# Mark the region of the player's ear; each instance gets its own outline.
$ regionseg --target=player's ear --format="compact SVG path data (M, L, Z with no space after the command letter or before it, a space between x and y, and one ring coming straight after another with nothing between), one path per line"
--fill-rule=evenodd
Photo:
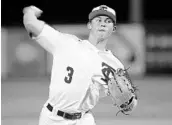
M116 26L113 27L113 32L117 31L116 30Z
M87 24L87 28L90 30L92 28L91 25L90 20Z

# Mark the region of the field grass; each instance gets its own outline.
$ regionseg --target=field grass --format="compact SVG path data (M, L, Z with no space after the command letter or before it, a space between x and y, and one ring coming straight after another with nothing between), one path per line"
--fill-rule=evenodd
M129 116L125 116L121 114L116 116L117 109L111 104L111 100L108 98L102 98L98 104L93 110L94 115L97 123L97 125L172 125L172 78L165 78L166 80L162 77L146 77L139 79L133 81L138 86L139 90L138 92L139 102L137 107L133 113ZM2 125L37 125L38 123L39 114L43 105L48 97L48 90L49 82L47 78L29 79L12 79L1 82L1 119Z

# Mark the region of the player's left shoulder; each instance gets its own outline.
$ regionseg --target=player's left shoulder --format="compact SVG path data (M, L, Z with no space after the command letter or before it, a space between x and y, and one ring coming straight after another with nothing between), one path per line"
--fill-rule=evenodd
M124 69L125 67L122 61L119 57L119 56L116 55L113 51L109 50L108 50L111 55L113 60L117 63L120 68Z
M120 58L111 50L106 50L111 56L111 57L116 59L120 61L121 62Z

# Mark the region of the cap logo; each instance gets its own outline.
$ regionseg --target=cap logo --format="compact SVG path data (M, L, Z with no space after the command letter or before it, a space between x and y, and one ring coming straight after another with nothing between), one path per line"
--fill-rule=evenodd
M108 9L107 6L100 6L100 10L108 11L106 10Z
M114 15L116 15L116 13L113 9L106 6L107 5L102 5L100 6L99 6L93 9L92 12L95 11L102 10L110 12Z

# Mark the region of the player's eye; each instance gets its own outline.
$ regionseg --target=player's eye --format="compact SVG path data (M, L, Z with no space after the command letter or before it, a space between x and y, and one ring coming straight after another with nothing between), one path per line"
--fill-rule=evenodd
M96 22L101 22L101 19L96 19Z
M96 22L101 22L101 19L99 17L95 17L94 20Z
M112 23L112 20L111 19L107 19L106 22L107 23Z

